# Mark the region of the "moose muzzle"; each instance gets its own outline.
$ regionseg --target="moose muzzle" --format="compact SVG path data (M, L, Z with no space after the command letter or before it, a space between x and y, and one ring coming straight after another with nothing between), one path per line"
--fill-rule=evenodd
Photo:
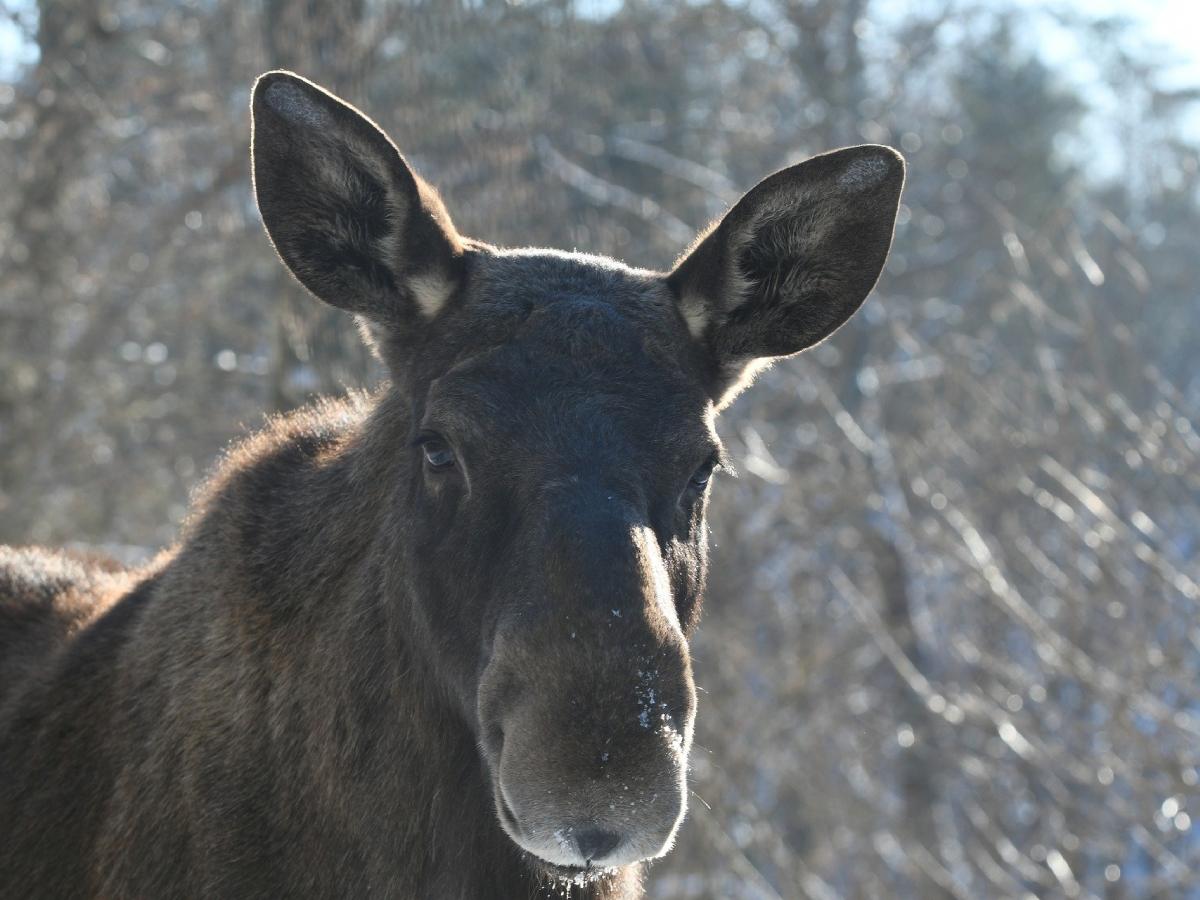
M523 849L548 866L571 870L614 867L662 855L669 850L686 809L686 775L696 701L687 644L676 615L668 574L654 533L624 506L608 502L600 506L582 499L557 516L547 517L540 537L549 551L539 575L528 577L526 591L537 593L499 625L480 685L479 710L484 754L492 779L497 814L506 833Z

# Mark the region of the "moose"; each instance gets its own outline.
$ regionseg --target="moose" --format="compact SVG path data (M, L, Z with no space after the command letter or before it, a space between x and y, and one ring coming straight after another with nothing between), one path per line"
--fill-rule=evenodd
M0 894L21 898L361 897L464 900L537 897L640 898L646 863L670 851L685 815L696 697L689 652L706 579L706 507L711 477L725 462L713 420L765 363L808 349L841 327L872 291L889 252L904 176L904 160L887 146L862 145L819 155L771 175L747 193L665 272L631 268L610 258L544 249L503 249L459 234L435 191L413 172L384 131L350 105L296 74L273 70L257 80L251 99L253 186L264 225L282 262L316 298L355 315L389 376L381 387L278 417L228 451L197 495L178 542L139 569L43 549L0 548Z

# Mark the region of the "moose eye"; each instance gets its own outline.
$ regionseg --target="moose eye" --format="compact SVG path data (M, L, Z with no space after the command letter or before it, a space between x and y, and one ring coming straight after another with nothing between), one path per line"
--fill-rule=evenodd
M446 470L451 468L455 465L456 459L454 452L442 437L430 434L432 435L423 435L418 439L421 447L426 465L433 470Z
M693 474L689 482L689 488L696 490L702 490L709 482L717 463L716 459L709 459Z

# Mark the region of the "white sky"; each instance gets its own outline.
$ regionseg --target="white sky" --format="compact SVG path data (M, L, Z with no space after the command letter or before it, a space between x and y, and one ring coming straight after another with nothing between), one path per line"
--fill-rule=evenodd
M1139 23L1146 36L1148 46L1159 45L1167 51L1166 60L1178 58L1179 62L1172 70L1173 86L1200 85L1200 4L1195 0L1082 0L1069 0L1067 6L1092 15L1122 15ZM1024 5L1029 8L1045 7L1046 3L1024 0Z
M1155 55L1161 62L1169 63L1170 87L1200 86L1200 3L1195 0L1117 0L1066 0L1060 4L1050 4L1042 0L1019 0L1020 4L1030 11L1045 10L1056 7L1070 9L1092 17L1119 16L1133 21L1144 48L1156 50ZM1061 61L1063 57L1074 58L1082 65L1081 74L1086 77L1087 59L1078 42L1067 30L1053 26L1050 15L1041 16L1043 33L1038 36L1048 62Z

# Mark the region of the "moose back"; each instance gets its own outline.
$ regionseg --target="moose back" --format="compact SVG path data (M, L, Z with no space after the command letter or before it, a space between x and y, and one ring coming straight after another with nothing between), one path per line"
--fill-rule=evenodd
M37 549L0 549L0 893L13 897L175 898L179 897L638 898L644 862L669 852L684 817L696 700L688 644L698 618L706 571L705 512L710 478L724 460L713 419L766 361L799 352L829 336L857 310L875 283L889 250L905 167L888 147L860 146L825 154L773 174L751 190L665 273L631 268L608 258L538 249L505 250L459 235L441 202L374 123L333 95L289 72L270 72L257 81L252 98L254 187L264 223L282 261L315 297L354 314L391 376L376 392L318 404L276 421L228 452L200 493L178 544L139 570Z

